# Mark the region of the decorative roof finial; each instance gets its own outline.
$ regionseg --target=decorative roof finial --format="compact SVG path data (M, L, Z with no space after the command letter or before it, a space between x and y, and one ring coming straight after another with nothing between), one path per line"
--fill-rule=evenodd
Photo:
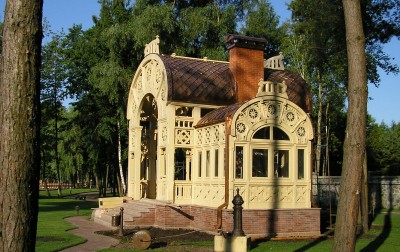
M280 52L278 56L275 56L270 58L266 60L264 60L264 68L266 68L278 70L283 70L285 69L284 64L284 56L282 52Z
M157 54L159 54L159 44L160 42L158 34L155 39L148 44L146 44L146 46L144 50L144 56L148 56L147 55L152 53Z

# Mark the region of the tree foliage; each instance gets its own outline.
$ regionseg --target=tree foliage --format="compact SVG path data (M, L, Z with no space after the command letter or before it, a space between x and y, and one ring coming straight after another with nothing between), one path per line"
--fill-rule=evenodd
M108 185L123 183L123 176L116 176L119 164L126 168L127 146L127 122L125 116L125 111L132 75L142 59L144 46L158 34L161 38L161 52L196 57L207 57L226 61L225 37L231 33L237 33L238 24L244 21L245 13L255 17L240 28L244 34L252 36L267 36L275 39L271 44L272 51L278 51L280 38L284 34L278 31L278 18L267 1L250 1L249 3L241 1L153 1L141 0L133 2L122 0L102 0L99 17L93 17L94 26L84 32L80 25L73 26L68 33L55 36L49 45L59 43L54 49L54 54L61 52L63 70L62 86L59 90L76 99L72 107L59 113L65 116L65 131L60 132L60 143L59 148L62 179L75 183L77 177L86 178L93 176L99 187L104 188ZM264 32L257 28L257 17L261 17L265 14L268 18L258 24L268 30ZM51 165L53 156L49 155L47 166ZM50 68L55 69L54 62L48 62ZM49 102L43 101L44 109L49 106ZM119 169L120 175L126 174L126 170ZM120 152L122 159L118 160L118 152ZM79 139L81 143L72 143ZM122 151L117 148L120 143Z
M341 114L345 113L347 108L345 104L347 92L348 78L347 67L347 58L343 10L343 6L340 0L327 1L303 0L292 0L288 7L292 12L292 18L290 23L285 24L287 36L283 39L282 47L290 68L300 72L311 86L313 97L314 112L313 114L316 132L316 163L315 167L326 165L324 154L319 154L323 157L317 157L319 151L324 148L329 148L329 165L333 174L340 174L341 165L341 156L337 155L342 147L344 136L343 120L334 120L334 118L342 118ZM398 68L387 54L383 52L382 46L392 38L398 38L399 30L398 20L399 6L398 1L389 1L371 0L362 2L363 27L366 38L367 66L368 79L370 83L379 84L378 68L382 69L388 73L398 73ZM326 136L326 128L331 128Z
M325 134L325 126L329 126L329 159L334 175L339 174L342 161L342 150L346 110L345 103L347 79L347 63L346 58L342 6L340 0L330 1L294 0L289 6L293 13L292 21L279 27L279 18L267 0L242 1L234 0L213 1L171 0L140 0L136 1L118 0L100 0L101 10L99 16L93 16L93 27L84 31L80 25L75 25L65 34L58 35L60 45L57 50L62 53L63 81L61 91L67 96L76 100L69 109L60 109L61 128L59 149L62 179L76 183L77 177L96 180L99 186L122 183L117 178L119 162L125 165L122 174L126 174L127 142L127 122L125 118L125 109L132 76L143 57L143 47L157 35L161 38L161 51L166 54L175 53L179 55L226 60L228 55L224 45L227 34L234 33L258 37L266 37L269 41L266 57L273 56L280 51L284 52L289 68L301 73L312 88L315 111L322 110L321 135ZM384 1L366 1L366 9L371 17L371 24L379 21L384 27L383 19L391 28L387 30L386 38L376 30L371 37L380 39L370 39L372 48L387 42L389 37L393 37L397 26L392 26L396 16L393 10L398 5L386 5ZM44 113L50 113L50 105L43 101ZM389 71L396 71L396 66L384 63ZM382 58L370 58L381 62L387 56L376 51ZM320 84L322 89L321 99L317 95ZM388 13L392 13L392 18L382 17ZM379 9L372 12L372 4ZM122 145L122 151L118 151L118 143ZM122 154L122 160L118 160L118 153ZM48 167L53 162L46 160ZM74 139L79 139L80 143L74 143ZM49 159L54 158L50 151ZM385 7L378 7L377 2ZM48 168L50 177L52 169Z
M389 125L384 123L378 124L372 120L367 127L367 148L368 166L370 171L373 171L380 175L392 175L390 176L400 175L400 123L393 122Z

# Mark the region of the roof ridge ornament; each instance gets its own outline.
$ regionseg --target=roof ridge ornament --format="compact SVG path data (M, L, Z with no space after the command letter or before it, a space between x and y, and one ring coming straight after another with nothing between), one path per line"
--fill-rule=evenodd
M270 81L265 81L261 79L260 80L258 84L258 92L256 96L258 97L267 95L271 95L278 96L288 99L287 90L287 86L285 82L279 83Z
M266 60L264 60L264 68L272 69L277 70L285 70L284 63L284 56L282 52L280 52L279 55L272 57Z
M154 40L153 40L148 44L146 44L144 51L144 56L146 56L153 53L155 54L159 54L159 46L160 40L158 34Z

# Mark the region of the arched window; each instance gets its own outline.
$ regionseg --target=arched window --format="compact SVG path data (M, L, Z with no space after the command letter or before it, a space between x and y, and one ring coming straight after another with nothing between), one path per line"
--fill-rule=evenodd
M284 131L279 128L275 127L263 127L255 132L253 135L253 139L263 139L270 140L272 134L272 140L280 140L289 141L290 139L289 137ZM272 128L272 133L271 131Z
M282 130L280 128L274 127L273 128L273 140L290 140L288 135Z
M277 178L288 178L290 173L289 166L290 151L282 142L290 141L289 136L281 128L268 126L258 129L253 135L253 139L268 140L270 141L263 141L263 146L258 143L256 148L252 148L252 177L269 177L271 173L271 175ZM271 170L268 172L269 168Z
M270 139L270 127L264 127L260 129L255 133L254 132L253 138L256 139Z

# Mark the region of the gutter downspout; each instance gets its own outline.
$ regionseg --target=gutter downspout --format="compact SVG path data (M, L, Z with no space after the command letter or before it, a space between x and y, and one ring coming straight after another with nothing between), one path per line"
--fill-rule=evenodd
M226 126L225 129L225 168L224 166L225 174L225 199L224 203L220 205L217 209L217 223L216 227L219 233L221 231L222 223L222 209L227 207L229 202L229 137L231 129L231 122L232 120L228 115L225 119Z

